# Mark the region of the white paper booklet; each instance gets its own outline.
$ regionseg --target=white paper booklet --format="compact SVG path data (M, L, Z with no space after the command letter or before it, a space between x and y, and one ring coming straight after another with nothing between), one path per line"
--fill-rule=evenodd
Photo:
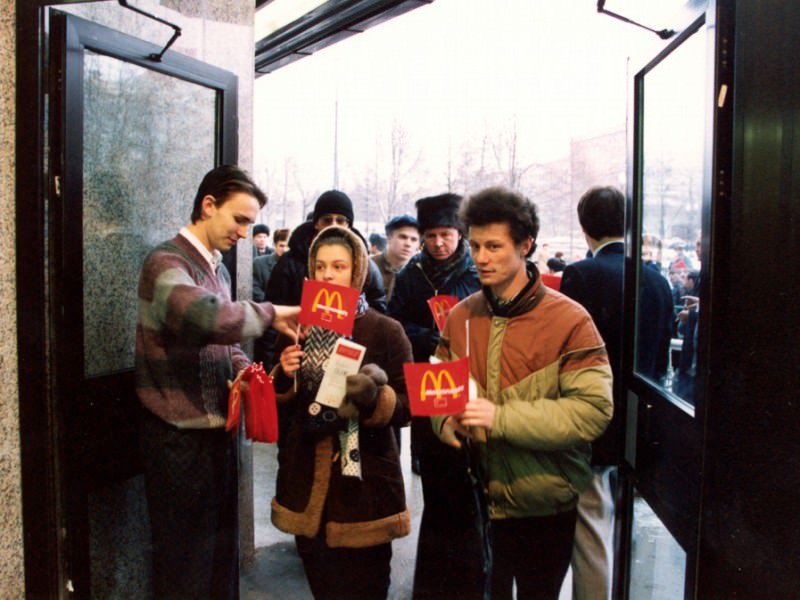
M366 348L341 337L337 342L325 368L325 372L315 399L317 403L334 408L338 408L344 399L346 388L346 376L358 373Z

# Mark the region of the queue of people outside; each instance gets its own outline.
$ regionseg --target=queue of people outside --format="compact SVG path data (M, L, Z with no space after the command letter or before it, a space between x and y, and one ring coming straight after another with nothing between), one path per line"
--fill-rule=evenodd
M274 526L292 535L315 599L387 598L393 540L411 533L411 522L400 463L400 428L410 427L412 477L420 477L424 505L418 533L413 598L499 598L557 598L568 568L572 563L574 599L610 598L614 560L614 497L621 441L621 365L624 196L614 188L592 188L580 200L577 214L587 242L586 258L568 262L562 252L536 251L541 217L534 203L512 189L488 188L464 197L449 192L418 199L415 215L394 215L379 234L366 237L354 228L353 202L341 189L321 193L307 222L274 231L274 249L268 247L269 226L254 225L253 299L233 301L222 254L247 235L267 197L244 171L229 165L210 170L197 190L189 224L146 258L139 283L140 317L137 329L137 391L148 416L142 424L142 453L153 540L154 587L157 598L235 598L237 593L237 472L235 439L226 432L228 387L251 363L238 344L254 338L254 358L271 373L278 405L278 472L271 517ZM654 378L663 377L671 338L686 332L693 319L685 303L679 311L676 299L690 297L700 274L684 273L685 253L667 267L673 287L658 269L646 269L653 329L639 368L652 364ZM473 391L462 412L434 417L411 415L403 364L466 359ZM299 326L301 294L307 279L353 289L358 301L352 331L347 335L320 325ZM343 379L342 404L332 411L317 403L331 359L345 339L363 348L363 366ZM428 301L444 294L458 302L440 323Z

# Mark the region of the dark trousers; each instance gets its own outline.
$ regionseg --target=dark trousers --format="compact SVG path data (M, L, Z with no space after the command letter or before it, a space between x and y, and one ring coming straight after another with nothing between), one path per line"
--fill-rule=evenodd
M481 493L473 483L467 453L444 444L434 435L429 418L414 418L411 423L411 434L419 462L424 505L418 537L413 593L414 600L437 600L454 597L460 600L483 600L486 596L485 592L489 564L482 527L484 522L476 493Z
M238 597L238 506L237 455L235 439L222 429L204 430L180 430L149 414L143 420L141 432L141 448L153 545L153 597L159 600L172 599L233 599Z
M552 516L493 520L490 529L493 557L491 584L491 600L512 600L512 583L516 580L518 600L557 600L564 577L569 567L573 544L577 511L573 510Z
M315 600L385 600L390 582L390 567L392 552L391 543L364 548L329 548L322 539L297 536L296 541L298 553L302 559L305 572Z

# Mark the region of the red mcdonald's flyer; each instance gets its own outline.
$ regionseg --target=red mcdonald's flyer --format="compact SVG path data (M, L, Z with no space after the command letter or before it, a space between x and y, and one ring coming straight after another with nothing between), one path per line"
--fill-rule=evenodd
M469 393L469 370L468 357L454 361L431 363L403 363L411 412L413 416L425 416L446 415L459 413L465 408Z
M354 288L337 285L320 281L308 279L304 281L301 302L301 310L298 319L300 324L317 326L332 330L346 336L351 335L358 303L359 291Z
M448 295L436 295L428 300L428 304L433 315L434 320L439 330L442 331L445 323L446 318L453 306L454 306L460 301L456 296Z

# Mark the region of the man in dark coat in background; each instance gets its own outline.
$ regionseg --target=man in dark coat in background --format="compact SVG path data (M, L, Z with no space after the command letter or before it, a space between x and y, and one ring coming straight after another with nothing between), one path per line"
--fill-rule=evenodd
M477 535L475 505L471 500L472 489L466 454L442 443L434 434L429 417L413 417L411 425L412 469L421 476L424 501L424 508L419 532L413 596L415 600L444 598L481 599L485 582L481 540ZM463 299L479 289L480 285L476 269L460 227L458 213L461 197L454 194L443 194L417 200L417 219L423 240L422 251L412 258L396 275L394 289L389 305L389 315L401 322L411 343L415 362L428 362L441 338L427 300L434 296L444 294Z
M301 301L303 282L309 276L307 266L310 245L318 232L330 225L338 225L351 229L368 245L363 236L352 227L354 216L352 202L346 194L337 190L329 190L320 195L315 204L311 219L298 226L293 232L289 240L289 251L283 255L272 270L267 289L266 296L276 303L290 305L299 305ZM363 288L369 306L385 314L387 305L382 277L378 268L370 261L370 270Z
M595 187L587 191L580 200L577 209L579 221L593 257L566 266L559 291L583 305L591 315L605 343L614 378L614 413L612 421L605 433L592 444L592 461L594 476L591 487L581 494L572 563L573 571L573 596L575 600L611 598L614 560L614 531L617 466L621 459L624 414L622 366L623 352L623 304L625 253L623 237L625 198L618 189L611 187ZM665 379L672 325L672 299L668 281L654 270L641 266L640 310L637 371L659 383Z
M252 232L253 244L253 257L267 256L273 253L273 249L268 246L268 243L270 232L269 226L263 223L258 223L254 225Z

